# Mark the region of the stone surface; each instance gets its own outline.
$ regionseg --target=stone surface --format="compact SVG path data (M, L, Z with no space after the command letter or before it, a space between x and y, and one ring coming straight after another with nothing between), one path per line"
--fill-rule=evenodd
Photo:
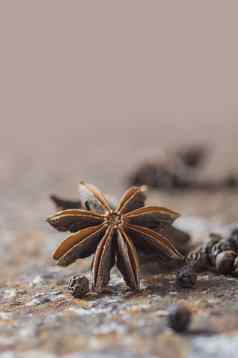
M142 279L142 292L134 293L129 291L116 271L113 271L110 286L112 292L104 295L97 296L89 294L83 299L74 299L66 288L69 278L75 274L85 275L89 278L90 259L80 261L68 269L56 267L51 257L51 252L66 235L53 231L44 220L55 209L48 199L49 194L54 193L77 198L77 184L82 179L86 179L100 186L108 192L119 196L128 171L131 167L132 152L126 157L127 165L123 167L123 157L114 172L113 154L103 150L92 159L82 157L83 146L78 142L68 141L69 147L61 145L63 138L52 144L52 154L44 141L44 155L33 149L19 153L15 150L12 156L6 151L1 152L1 166L2 170L0 180L1 197L0 234L1 269L0 286L0 353L2 358L59 357L67 358L136 357L192 357L237 357L238 319L238 279L210 273L199 275L196 286L192 289L178 289L175 284L176 273L148 275ZM234 192L170 194L150 192L147 203L166 206L181 212L182 216L175 225L191 233L194 244L208 240L209 232L214 231L227 235L236 224L238 208L237 196ZM183 335L174 334L167 326L167 315L170 305L179 303L188 305L193 315L191 330ZM217 161L222 174L223 166L218 157ZM80 162L77 156L80 151Z
M192 343L192 349L189 355L189 358L198 358L202 357L207 358L224 358L222 357L236 358L238 349L238 337L232 337L220 335L218 340L218 337L214 337L206 338L206 337L194 339Z
M227 336L227 352L236 347L237 343L236 335L238 328L238 321L236 317L238 310L237 300L238 282L236 278L207 274L199 275L197 286L193 290L177 289L175 283L175 274L160 274L144 278L142 282L142 290L138 293L129 292L115 270L112 275L111 285L112 293L98 296L89 293L84 299L74 299L70 294L65 286L70 276L81 271L88 272L89 259L76 264L72 268L65 270L53 266L48 257L40 252L42 244L42 236L37 234L31 244L36 248L39 244L39 254L29 258L28 252L22 252L15 257L19 260L18 266L6 267L1 279L0 328L0 348L6 357L14 357L15 352L24 352L26 357L37 356L49 357L53 356L72 357L77 356L75 352L84 352L84 357L116 357L122 353L127 357L153 357L169 349L166 341L170 342L169 352L178 352L182 356L196 357L205 356L210 357L221 349L213 342L220 341L220 335ZM191 332L179 337L168 328L166 322L167 313L170 305L175 303L188 304L193 314L193 321ZM45 235L44 241L50 240L50 236ZM226 354L225 342L222 353ZM16 241L13 250L18 246Z

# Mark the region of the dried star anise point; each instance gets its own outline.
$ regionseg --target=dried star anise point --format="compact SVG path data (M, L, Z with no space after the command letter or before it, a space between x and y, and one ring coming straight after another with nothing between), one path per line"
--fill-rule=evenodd
M87 257L94 254L92 266L92 287L94 291L101 292L105 288L110 279L110 271L113 266L116 265L130 289L138 290L140 286L140 276L139 261L137 251L155 252L159 252L161 259L174 258L184 258L176 249L167 237L162 236L158 228L161 223L172 224L174 220L178 218L179 214L166 208L151 206L145 207L145 186L139 187L132 187L126 191L116 208L112 208L103 194L97 188L92 185L81 182L81 185L93 195L95 199L101 207L100 212L83 209L70 209L61 211L50 217L47 221L55 228L60 231L70 231L71 235L58 246L52 257L62 266L67 266L80 258Z

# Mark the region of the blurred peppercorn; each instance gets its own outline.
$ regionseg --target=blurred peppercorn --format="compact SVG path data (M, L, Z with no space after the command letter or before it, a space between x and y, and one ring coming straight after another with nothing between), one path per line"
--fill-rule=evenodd
M185 332L187 331L191 322L192 315L190 310L186 306L182 305L175 305L171 307L170 306L167 319L168 325L168 326L176 332L180 333Z
M196 283L197 279L197 275L192 266L190 265L186 265L188 266L185 266L177 272L176 277L176 284L178 287L185 288L193 288Z

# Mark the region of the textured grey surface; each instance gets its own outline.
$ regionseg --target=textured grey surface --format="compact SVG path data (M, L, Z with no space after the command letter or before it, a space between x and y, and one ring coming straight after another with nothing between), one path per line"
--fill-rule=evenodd
M64 287L72 274L81 272L89 274L90 260L83 260L67 269L57 268L51 258L51 253L65 235L54 231L45 223L45 218L55 210L47 197L51 192L74 198L77 194L77 184L82 179L89 180L110 194L118 197L125 186L128 172L143 154L139 155L130 149L133 141L138 144L136 138L120 147L120 154L115 146L110 153L111 139L105 144L109 149L103 154L98 149L101 139L97 137L91 146L91 150L84 151L85 138L81 141L71 143L68 137L68 145L62 145L62 136L58 135L53 144L44 142L43 153L31 147L30 155L23 145L20 152L14 147L11 154L6 152L7 147L1 142L1 170L0 233L1 267L0 290L0 350L3 357L62 357L66 358L83 357L118 357L122 354L126 357L213 357L214 351L226 357L231 357L236 348L238 327L237 315L238 311L237 299L238 281L234 278L206 274L199 276L197 286L192 290L178 290L175 286L175 274L159 274L145 277L142 282L142 290L138 295L128 291L117 272L113 272L111 283L112 293L98 297L91 295L81 300L74 300ZM166 194L161 192L148 192L148 203L167 206L180 212L182 216L176 224L190 233L195 243L206 240L210 231L218 231L226 234L237 220L237 196L236 192ZM166 319L168 307L175 303L187 303L193 312L193 333L183 336L176 335L167 328ZM214 162L219 164L218 175L223 175L229 163L217 151L211 159L211 167ZM157 148L155 139L148 152L156 156ZM111 127L104 125L104 134L115 133ZM145 121L139 130L144 127L148 133L154 131L153 125L149 130ZM212 336L206 330L218 333Z

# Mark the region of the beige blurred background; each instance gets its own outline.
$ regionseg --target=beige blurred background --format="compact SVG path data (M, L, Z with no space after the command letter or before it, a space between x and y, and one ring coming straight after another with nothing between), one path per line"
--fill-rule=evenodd
M1 42L0 79L0 157L1 205L7 213L17 212L16 196L23 207L38 205L47 198L49 192L59 192L75 196L78 180L83 179L95 182L108 191L118 191L123 188L128 171L141 160L151 156L155 157L161 147L169 148L184 144L199 143L209 144L215 149L216 159L213 164L216 169L237 168L238 106L238 53L237 42L238 24L237 20L238 2L233 0L179 1L129 1L89 1L62 1L58 0L24 1L1 0L0 5L0 38Z

